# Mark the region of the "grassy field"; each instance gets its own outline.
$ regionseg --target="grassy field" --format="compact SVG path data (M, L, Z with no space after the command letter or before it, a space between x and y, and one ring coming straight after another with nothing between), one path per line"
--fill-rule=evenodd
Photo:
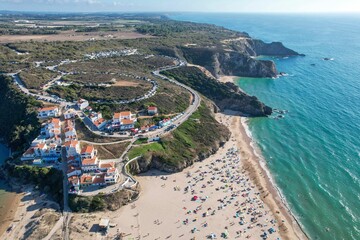
M140 111L145 109L151 105L157 105L160 116L161 115L173 114L182 112L186 110L190 103L190 93L186 90L178 86L163 80L157 79L159 85L157 93L154 96L147 99L129 104L118 105L114 104L99 104L93 103L91 104L93 108L98 109L105 107L109 108L111 112L116 112L130 110L134 112ZM75 91L73 91L73 97L77 96Z
M103 83L112 84L115 86L131 86L150 89L152 86L152 84L146 81L125 76L119 73L79 73L75 74L69 75L63 77L62 80L67 82L71 82L79 84L96 84ZM126 84L121 84L122 82Z
M19 73L20 78L27 88L32 89L40 89L40 87L57 76L58 74L44 68L36 68L32 67L24 70Z
M152 143L146 145L134 147L129 151L128 155L129 159L132 159L136 157L144 155L148 153L154 153L165 152L165 149L164 149L162 144L158 143Z
M147 93L151 89L152 88L145 83L140 83L138 87L126 86L113 86L109 87L93 86L81 86L77 85L63 86L56 86L49 89L48 91L50 94L54 94L59 96L70 101L73 101L82 98L92 101L102 100L109 101L116 100L114 101L121 100L128 100L133 98L140 97Z
M129 159L139 156L142 156L147 159L152 159L157 161L166 166L168 166L179 170L192 163L197 158L201 158L208 155L219 146L220 142L224 141L228 138L230 133L227 128L215 120L207 106L203 103L199 108L192 116L169 135L161 139L160 143L153 143L146 145L135 147L128 153Z
M94 147L97 151L97 154L99 159L116 159L120 158L123 153L128 145L131 143L129 142L124 142L120 143L116 143L108 145L94 145ZM81 144L82 147L87 146L90 144L84 143Z

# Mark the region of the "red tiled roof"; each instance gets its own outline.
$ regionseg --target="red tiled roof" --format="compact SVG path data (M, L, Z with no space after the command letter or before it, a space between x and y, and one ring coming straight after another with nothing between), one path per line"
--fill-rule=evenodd
M125 125L129 125L134 123L134 121L129 119L123 119L121 122L121 124Z
M127 116L131 116L131 112L129 111L123 111L125 112L114 113L114 118L118 118Z
M148 107L149 112L150 111L154 111L157 110L157 107L153 106L152 106Z
M100 168L105 168L109 169L110 168L114 168L115 166L115 162L107 162L109 163L104 163L100 164Z
M25 155L35 154L34 153L34 149L32 147L28 149L27 150L24 154Z
M89 165L93 165L97 163L97 158L86 158L88 159L83 159L82 161L82 165L86 165L84 166Z
M105 182L104 175L104 174L100 175L96 175L94 179L93 180L93 184L104 183Z
M38 110L39 112L48 111L54 110L58 108L55 106L52 107L45 107Z
M92 183L92 176L88 175L82 175L80 179L80 183L82 184L87 183Z
M45 143L41 143L39 144L35 147L42 149L47 145Z
M78 183L79 179L80 178L76 176L72 176L68 178L68 182L70 182L74 185Z
M68 147L72 146L70 147L75 147L78 143L78 141L76 140L70 140L72 141L68 141L64 143L64 146Z
M94 147L92 145L88 145L84 147L83 147L81 151L81 154L86 154L86 153L90 154L94 151Z
M97 120L93 123L97 126L98 126L102 124L104 121L105 123L105 119L101 118Z

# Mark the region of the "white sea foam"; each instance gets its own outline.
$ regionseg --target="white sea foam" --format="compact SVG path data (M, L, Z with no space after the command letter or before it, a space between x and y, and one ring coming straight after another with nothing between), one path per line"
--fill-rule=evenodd
M304 227L298 219L298 216L297 216L292 212L286 199L281 190L277 185L272 177L272 176L268 168L265 160L261 153L260 149L254 140L251 132L247 123L247 119L243 117L241 119L241 123L247 135L250 139L250 145L252 148L254 154L259 160L260 166L261 166L270 182L275 189L279 196L281 201L284 205L293 218L298 224L303 233L306 235L305 231L303 231Z

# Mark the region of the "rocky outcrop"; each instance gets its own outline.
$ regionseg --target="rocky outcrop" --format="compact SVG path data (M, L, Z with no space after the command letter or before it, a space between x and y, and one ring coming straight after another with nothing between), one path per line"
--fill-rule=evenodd
M245 38L237 41L234 41L229 44L229 47L235 51L242 53L246 55L254 57L262 55L267 56L277 56L281 57L288 56L304 56L303 54L299 54L299 53L286 47L280 42L278 42L266 43L261 40L249 38Z
M224 52L218 53L214 55L215 66L212 72L215 76L219 77L221 75L241 76L250 77L277 77L277 71L274 62L270 61L257 60L251 57L241 53L233 51L229 52Z
M228 110L237 112L241 115L243 116L260 117L271 115L272 111L272 109L261 102L254 96L247 96L243 98L227 98L217 102L218 107L223 110Z
M250 77L277 77L277 71L274 62L270 61L257 60L246 53L238 51L225 51L220 49L206 48L193 48L182 47L182 52L184 57L189 63L202 66L206 68L210 73L216 77L218 77L221 75L232 75Z
M256 55L251 55L254 56L258 56L262 55L269 56L279 56L283 57L286 56L304 56L303 54L299 54L299 53L286 47L280 42L278 42L266 43L260 40L254 39L248 39L247 42L253 50Z
M261 102L255 97L245 93L237 86L233 83L227 83L225 84L220 82L215 79L207 77L198 67L184 67L180 68L174 69L161 73L191 87L192 88L205 96L214 102L222 111L229 110L238 112L245 116L256 117L268 116L272 113L272 109Z

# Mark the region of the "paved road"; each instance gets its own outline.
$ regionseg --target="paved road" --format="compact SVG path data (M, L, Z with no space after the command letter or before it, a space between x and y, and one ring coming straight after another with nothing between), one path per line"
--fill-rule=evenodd
M160 70L156 70L151 73L161 78L177 85L187 90L192 94L193 98L193 100L189 107L186 110L183 115L179 117L176 121L172 122L177 126L171 130L166 132L165 128L159 129L155 131L144 134L145 135L150 138L152 137L159 136L166 134L169 132L174 131L179 125L185 121L197 110L200 105L201 101L200 95L194 90L186 85L179 82L173 79L171 79L161 74L160 75ZM165 71L181 67L186 65L186 63L182 61L178 64L178 65L170 67L162 68L161 71Z
M157 130L142 134L145 137L151 138L156 137L160 137L170 132L175 130L179 125L185 121L197 110L200 105L201 101L200 95L196 91L189 87L173 79L171 79L161 74L160 75L160 71L165 71L178 68L186 65L187 63L183 61L179 60L179 65L166 67L153 71L152 74L163 79L175 84L189 91L193 95L193 100L189 107L185 110L183 115L182 115L176 120L172 124L177 126L169 131L165 131L166 127ZM121 135L115 132L112 136L107 134L105 136L103 132L96 130L92 123L85 117L81 117L82 118L83 121L90 131L99 136L113 137L120 138L126 138L130 135ZM78 113L81 115L82 116L82 113Z
M30 92L29 89L27 89L21 80L17 72L14 74L9 74L14 80L16 84L22 92L26 94L27 95L29 95L39 99L42 100L55 103L61 103L59 104L63 106L67 105L71 105L73 103L69 102L59 102L59 100L53 97L47 95L39 94L35 94Z

